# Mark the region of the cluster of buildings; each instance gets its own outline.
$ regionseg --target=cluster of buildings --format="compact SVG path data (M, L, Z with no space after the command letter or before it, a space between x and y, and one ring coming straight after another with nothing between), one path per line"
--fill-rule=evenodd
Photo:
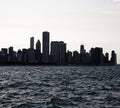
M115 51L112 51L111 53L111 57L109 60L109 55L107 52L104 56L103 51L103 49L98 47L94 48L91 48L89 52L86 52L85 48L84 50L84 45L81 45L80 48L80 52L76 51L70 52L72 51L67 51L67 44L62 41L51 41L51 44L50 41L50 33L46 31L42 33L42 52L41 49L41 43L39 40L36 42L36 46L34 49L34 37L31 37L30 40L30 48L26 49L25 48L21 50L19 49L17 52L13 50L13 47L6 48L2 48L0 52L0 65L73 65L88 66L93 65L97 66L108 65L116 65L117 63L117 59Z

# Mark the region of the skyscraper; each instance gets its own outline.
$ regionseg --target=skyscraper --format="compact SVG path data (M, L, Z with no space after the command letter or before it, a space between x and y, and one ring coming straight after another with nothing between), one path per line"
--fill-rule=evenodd
M78 65L80 62L80 57L78 51L74 51L73 54L73 64Z
M80 48L80 54L85 54L84 45L81 45Z
M94 61L95 65L103 65L103 49L98 47L97 46L94 50Z
M60 43L59 41L60 49L60 65L65 65L66 63L66 42L65 44L62 40Z
M33 49L34 49L34 37L31 37L30 40L30 48Z
M68 50L66 54L67 65L68 64L70 64L71 66L72 62L72 52Z
M83 65L85 64L85 54L86 52L84 48L84 45L81 45L80 48L80 64Z
M39 40L38 40L36 44L36 50L40 52L41 54L41 44Z
M23 53L20 49L17 51L17 63L20 64L22 63L22 59Z
M114 50L113 52L112 50L111 55L111 63L112 65L116 65L117 63L117 56Z
M51 63L55 65L58 65L60 61L60 51L59 42L57 41L52 41L51 44Z
M30 48L28 49L27 50L27 55L28 63L35 63L35 50L31 48Z
M35 58L38 64L39 63L40 65L41 61L41 44L39 40L38 40L36 44L36 45Z
M45 31L44 33L43 31L43 38L42 36L43 41L42 50L43 50L42 59L42 63L44 64L48 64L49 62L49 32Z
M104 63L107 65L109 62L109 53L105 53L104 59Z
M2 48L0 52L0 62L1 64L5 64L9 61L8 60L7 48Z
M22 60L23 64L27 64L28 62L28 56L27 49L22 49L22 54L23 52L22 56Z
M13 47L9 47L8 53L9 51L8 55L9 53L8 57L8 60L10 63L13 62Z

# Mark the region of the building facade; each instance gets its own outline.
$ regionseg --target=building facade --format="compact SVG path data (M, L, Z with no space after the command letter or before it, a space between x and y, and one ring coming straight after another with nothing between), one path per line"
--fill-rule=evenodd
M41 42L43 42L42 47L43 52L42 53L42 63L45 64L49 64L49 40L50 42L49 36L49 32L45 31L44 33L43 31L43 38L42 36L43 41Z

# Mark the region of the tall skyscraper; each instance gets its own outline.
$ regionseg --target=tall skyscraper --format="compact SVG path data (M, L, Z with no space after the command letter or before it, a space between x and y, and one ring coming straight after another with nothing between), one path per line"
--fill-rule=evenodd
M68 50L66 54L67 64L70 64L71 65L73 60L71 59L73 59L72 56L72 52Z
M103 49L98 47L97 46L94 50L94 61L95 65L103 65Z
M39 40L38 40L36 44L36 50L40 52L41 54L41 44Z
M17 52L17 62L18 64L22 63L22 58L23 54L21 50L19 49Z
M86 52L84 48L84 45L81 45L80 48L80 64L83 65L85 64L85 54Z
M60 43L59 41L60 49L60 65L65 65L66 63L66 42L65 44L62 40Z
M81 45L80 48L80 54L85 54L85 52L84 45Z
M12 55L13 51L13 47L9 47L9 54Z
M34 49L34 37L31 37L30 40L30 48L33 49Z
M22 54L23 52L22 56L22 60L23 64L27 64L28 62L28 56L27 49L22 49Z
M8 59L9 62L13 62L13 47L9 47L9 51L8 49L9 53L7 54L9 54Z
M109 63L109 53L105 53L104 59L104 63L107 64Z
M9 61L8 60L7 48L2 48L0 54L0 62L1 64L5 64Z
M55 65L58 65L60 61L60 51L59 42L57 41L52 41L51 44L51 63Z
M74 64L78 65L80 62L80 57L78 51L74 51L73 54L73 64Z
M116 65L117 63L117 56L114 50L113 52L112 50L111 55L111 61L112 65Z
M41 61L41 44L39 40L38 40L36 44L36 45L35 58L38 64L39 63L40 65Z
M28 63L35 63L35 50L30 48L28 49L27 50L27 55Z
M43 31L43 38L42 36L43 41L42 50L43 50L42 59L42 63L44 64L48 64L49 62L49 32L45 31L44 33Z

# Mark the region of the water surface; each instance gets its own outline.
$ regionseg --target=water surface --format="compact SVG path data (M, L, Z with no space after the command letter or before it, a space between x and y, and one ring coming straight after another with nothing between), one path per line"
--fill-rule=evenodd
M0 67L0 108L120 108L120 67L79 67L71 66L73 67L68 66L64 67L40 66L12 66L8 67L4 66L6 67Z

